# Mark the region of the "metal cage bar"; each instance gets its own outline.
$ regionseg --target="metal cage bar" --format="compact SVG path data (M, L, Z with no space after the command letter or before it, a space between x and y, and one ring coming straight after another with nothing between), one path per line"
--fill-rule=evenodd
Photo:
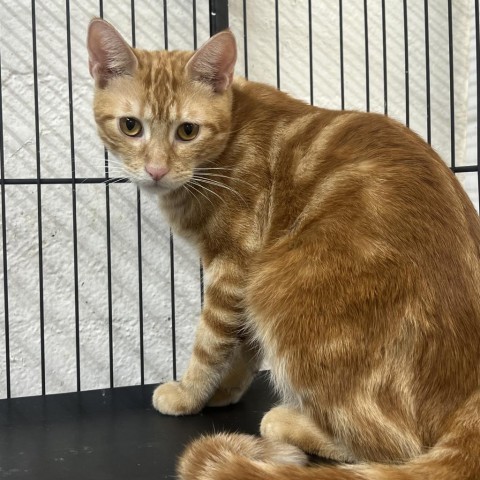
M279 15L279 4L278 0L275 0L275 37L276 59L276 70L277 88L280 89L281 87L280 58L280 38Z
M41 378L41 387L42 395L46 394L45 352L45 326L44 303L44 288L43 265L43 239L42 216L42 202L41 173L40 129L39 124L39 103L38 80L37 45L36 20L36 1L32 0L31 4L32 22L32 46L33 68L34 105L35 127L35 141L37 188L37 211L38 233L38 250L39 304L40 336L40 356Z
M429 9L428 0L424 0L424 12L425 34L425 55L426 69L425 73L426 77L426 111L427 133L427 141L430 145L432 140L431 125L431 93L430 70L430 45L429 22Z
M404 44L405 66L405 123L408 128L410 124L410 97L409 99L410 91L409 66L409 55L408 32L408 9L407 0L403 0L403 7L404 29Z
M365 50L365 71L366 93L366 111L369 112L370 110L370 78L369 55L369 45L368 22L368 5L367 0L364 0L364 28Z
M344 40L343 17L343 0L339 0L338 8L339 10L339 39L340 61L340 87L341 105L341 109L344 110L345 108L345 89L344 56Z
M228 0L210 0L209 4L210 24L210 34L211 36L229 27L228 8Z
M3 273L4 279L3 283L4 295L4 326L5 360L6 394L7 398L11 398L11 378L10 355L10 336L9 313L9 300L8 277L7 241L6 224L5 165L4 161L5 159L3 126L3 116L2 59L0 49L0 168L1 190L2 220L2 242L3 264Z
M384 96L384 111L385 115L388 115L388 76L387 53L387 48L386 15L386 11L385 0L382 0L382 35L383 57L383 74Z
M74 122L73 97L72 67L71 54L71 37L70 14L70 1L66 0L67 57L68 73L69 109L70 125L70 146L72 177L72 203L73 225L73 248L74 282L75 321L76 366L77 386L77 390L81 391L81 369L80 346L80 322L79 299L78 250L77 219L77 198L75 185L76 169L75 143Z
M477 142L477 186L479 190L479 211L480 209L480 168L478 168L478 164L480 161L480 124L479 126L480 118L480 100L479 102L480 94L480 17L479 0L475 0L475 49L476 71L476 83L477 105L477 126L476 130L477 136L476 140Z
M452 4L451 0L448 0L447 8L448 10L448 34L449 44L448 48L449 54L449 75L450 113L450 124L451 158L451 167L455 168L456 162L455 157L456 151L455 146L455 108L454 104L455 100L454 83L454 68L453 45L453 25Z

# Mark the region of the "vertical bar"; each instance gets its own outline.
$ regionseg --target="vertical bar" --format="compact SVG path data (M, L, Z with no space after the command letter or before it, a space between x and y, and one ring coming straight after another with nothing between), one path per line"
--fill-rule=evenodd
M70 0L66 0L66 16L67 38L67 53L68 75L69 105L70 129L71 162L72 176L72 205L73 221L74 277L75 311L76 350L76 364L77 386L77 391L81 391L81 375L80 352L80 330L79 307L78 260L77 216L76 185L75 179L76 175L75 149L74 132L73 99L72 74L71 49L70 14Z
M196 0L193 0L192 8L193 10L193 36L194 50L198 49L197 48L197 17Z
M201 259L200 261L200 292L201 308L203 311L204 301L204 271Z
M278 0L275 0L275 15L276 37L276 64L277 84L277 88L280 89L280 52L279 29L279 11Z
M143 304L143 276L142 253L142 224L141 201L141 193L139 188L137 186L137 236L138 268L139 307L139 334L140 356L140 384L144 385L145 381L144 354L144 327ZM132 47L136 48L136 39L135 4L135 0L131 0L131 23L132 43Z
M480 158L480 124L479 126L480 118L480 104L479 100L480 94L480 17L479 0L475 0L475 31L476 43L475 41L476 49L476 82L477 104L477 120L476 118L477 126L477 184L479 195L479 212L480 210L480 164L479 166Z
M448 19L449 41L449 52L450 86L450 112L451 134L451 167L455 168L455 111L454 104L455 100L454 85L454 69L453 46L453 29L452 6L452 1L448 0Z
M365 64L366 86L366 111L369 112L370 110L370 91L369 68L369 46L368 23L368 9L367 0L364 0L364 29L365 35L364 33L365 39Z
M426 71L426 87L427 117L427 140L430 145L431 143L431 117L430 94L430 66L429 43L429 19L428 4L428 0L424 0L425 30L425 37Z
M204 296L204 275L203 266L201 258L199 260L199 272L200 294L201 307L203 310ZM194 50L198 49L197 48L197 27L196 4L196 0L193 0L193 32Z
M38 240L39 246L39 304L40 326L40 343L41 365L41 385L42 395L46 394L45 357L45 335L44 312L44 289L43 268L42 209L41 170L40 137L39 125L38 74L36 36L36 21L35 0L31 0L32 26L32 41L34 89L35 129L36 159L37 197Z
M114 387L113 358L113 304L112 281L112 263L111 240L111 222L110 199L110 186L108 181L105 182L106 203L106 223L107 245L107 268L108 314L109 347L109 378L110 388ZM109 179L109 170L108 151L105 147L104 151L105 163L105 174L106 180Z
M172 231L170 227L169 243L170 257L170 272L171 294L171 321L172 335L171 339L172 343L172 374L173 380L177 380L176 348L176 322L175 299L175 273L174 250L174 240ZM164 0L164 36L165 50L168 50L168 23L167 0Z
M313 105L314 103L314 93L313 70L313 43L312 20L312 4L311 0L308 0L308 9L309 31L309 64L310 86L310 104Z
M108 150L104 147L105 173L106 225L107 247L107 287L108 317L109 345L109 380L110 388L113 388L114 384L113 357L113 304L112 281L112 264L111 241L111 223L110 200L110 183L107 181L110 179L109 170L109 159ZM99 14L102 19L104 17L103 6L103 0L100 0L99 5Z
M173 375L173 379L177 380L176 350L176 333L175 310L175 276L174 253L174 245L173 234L170 228L170 259L171 281L171 295L172 335L172 352L173 360L172 365Z
M244 43L244 68L245 78L248 79L248 32L247 27L248 29L247 20L247 5L246 0L243 0L243 21Z
M168 30L167 26L168 22L168 15L167 0L163 0L163 4L164 22L164 46L165 50L168 50Z
M211 36L229 27L228 14L228 0L209 0L210 22L210 34Z
M11 378L10 355L9 312L8 272L7 247L6 220L5 178L4 157L3 115L3 103L2 84L1 51L0 54L0 166L1 188L2 216L2 239L3 261L4 310L5 346L6 387L7 398L11 398Z
M344 57L343 34L343 4L342 0L339 0L339 26L340 48L340 77L341 99L341 109L344 110L345 108L345 99L344 76Z
M109 169L109 161L108 150L104 147L105 169L105 180L106 220L107 250L107 289L108 295L107 299L108 305L108 321L109 343L109 378L110 388L114 387L113 358L113 309L112 276L112 263L111 240L111 222L110 199ZM103 19L103 10L101 10L102 17Z
M135 0L131 0L131 30L132 42L131 44L134 49L136 45L135 26Z
M383 39L382 37L383 43L383 62L384 84L384 111L385 115L388 115L388 83L387 60L387 51L386 28L386 15L385 0L382 0L382 33Z
M403 0L404 26L404 37L405 59L405 90L406 112L406 126L409 127L410 121L409 102L410 104L409 93L409 51L408 28L408 11L407 0Z

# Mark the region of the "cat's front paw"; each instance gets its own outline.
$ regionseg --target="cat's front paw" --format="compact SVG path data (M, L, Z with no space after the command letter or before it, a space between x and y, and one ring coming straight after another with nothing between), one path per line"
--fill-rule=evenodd
M204 405L199 403L181 384L180 382L168 382L157 387L154 391L152 401L154 408L163 414L176 416L193 414L197 413L202 409Z

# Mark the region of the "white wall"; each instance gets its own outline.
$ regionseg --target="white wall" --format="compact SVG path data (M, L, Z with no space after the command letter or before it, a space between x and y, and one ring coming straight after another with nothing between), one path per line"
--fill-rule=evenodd
M5 189L7 245L11 386L13 396L41 394L39 252L43 257L46 393L76 390L75 288L72 185L42 185L41 190L42 245L39 249L38 192L36 185L6 185ZM11 179L36 178L37 153L41 161L41 178L71 177L71 146L65 1L53 0L36 1L36 39L38 70L38 139L36 135L32 41L32 13L30 0L0 0L0 37L5 177ZM107 241L105 185L83 184L76 187L78 270L78 300L82 390L109 386ZM137 191L131 184L116 184L109 187L110 197L114 363L114 385L127 385L140 383L139 283ZM151 198L141 194L141 255L145 356L145 382L150 383L171 379L172 369L169 230ZM90 18L99 14L99 1L70 1L70 12L73 109L73 137L76 177L101 177L104 173L104 151L96 135L91 112L92 88L87 66L85 31ZM457 165L477 164L474 0L455 0L453 9L455 157ZM439 151L447 163L451 164L450 95L447 0L430 1L429 10L432 145ZM341 107L338 1L312 1L314 103L331 108ZM309 102L310 98L309 32L307 0L279 0L280 63L280 87ZM175 238L175 294L178 372L186 366L200 303L198 256L180 240ZM345 107L364 110L366 106L364 0L343 0ZM274 0L248 0L247 4L248 78L277 85ZM410 126L425 137L427 130L424 0L408 0ZM388 114L406 121L403 1L386 0ZM370 110L384 112L384 92L381 0L368 1ZM164 48L163 2L146 0L135 2L136 45L141 48ZM192 0L168 1L168 48L194 48ZM131 2L126 0L104 0L104 17L114 23L129 41L132 37ZM244 75L243 1L230 0L230 23L237 36L240 51L237 73ZM0 398L6 395L4 288L0 291ZM197 37L199 44L208 38L208 0L197 0ZM477 173L460 175L478 209Z

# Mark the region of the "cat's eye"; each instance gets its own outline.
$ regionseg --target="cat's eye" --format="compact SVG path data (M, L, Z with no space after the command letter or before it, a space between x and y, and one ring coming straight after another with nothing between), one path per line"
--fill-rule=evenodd
M199 130L199 125L191 123L182 123L178 128L176 133L178 138L183 141L188 141L192 140L197 137Z
M141 136L143 129L141 122L137 119L130 117L122 117L119 122L120 128L123 133L129 136L136 137Z

